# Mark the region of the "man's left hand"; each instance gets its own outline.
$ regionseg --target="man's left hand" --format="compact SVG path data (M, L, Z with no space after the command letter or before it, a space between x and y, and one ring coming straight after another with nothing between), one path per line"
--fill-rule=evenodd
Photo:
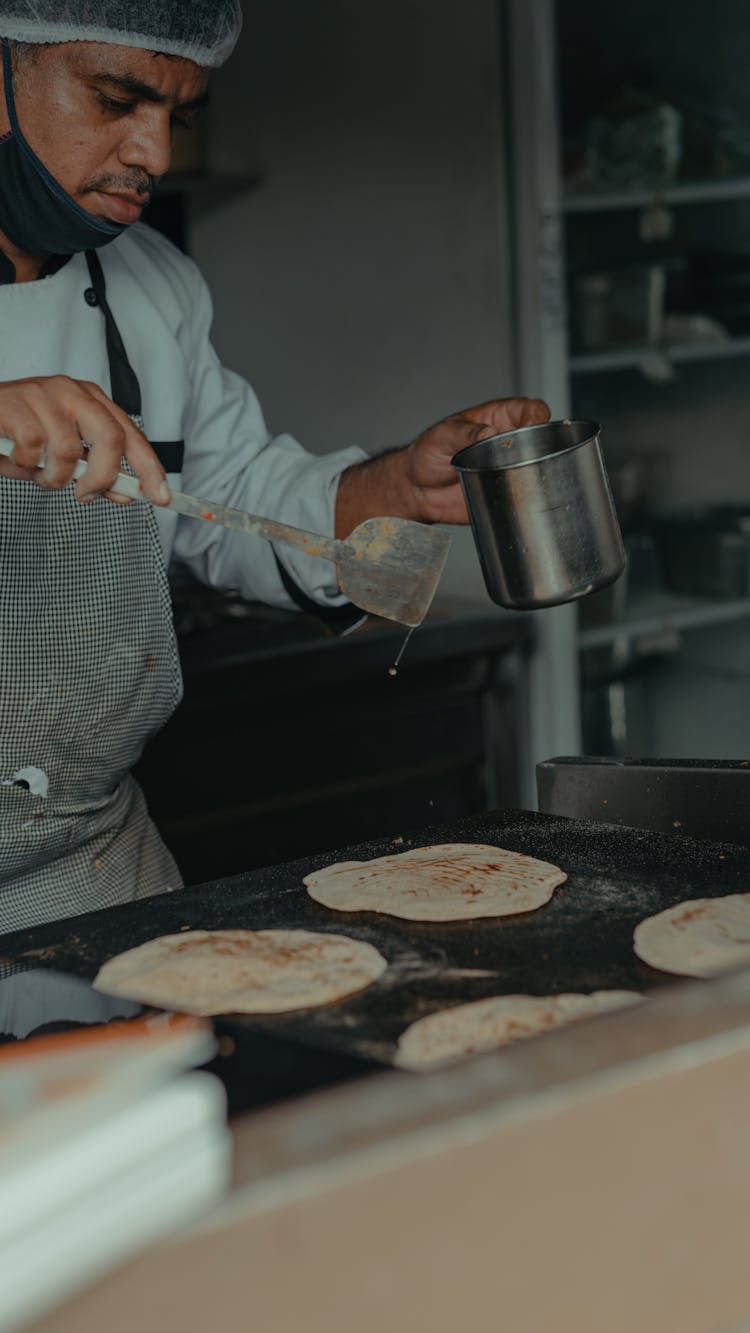
M451 461L457 453L484 438L525 426L545 423L550 417L549 407L541 399L509 398L488 402L452 415L423 432L407 449L407 478L414 490L417 501L418 517L421 521L457 524L469 522L459 477Z
M541 399L507 398L487 402L452 415L426 430L407 447L379 456L348 469L340 479L336 513L336 536L345 538L357 524L368 518L385 515L408 518L428 523L466 524L468 516L459 477L451 462L452 458L463 449L489 436L526 426L543 423L550 418L549 408Z

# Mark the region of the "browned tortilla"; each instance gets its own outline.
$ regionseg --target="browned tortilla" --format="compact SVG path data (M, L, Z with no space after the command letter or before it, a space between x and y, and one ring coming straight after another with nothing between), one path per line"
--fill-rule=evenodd
M535 910L550 899L556 887L568 878L559 867L525 855L493 846L467 843L429 846L364 862L350 861L322 868L304 878L309 893L317 902L339 911L372 911L412 920L443 921L496 917Z
M642 997L632 992L612 990L583 994L574 993L545 996L515 995L493 997L435 1012L412 1024L400 1037L394 1063L402 1068L416 1070L435 1068L463 1057L488 1051L609 1009L615 1009L638 1001Z
M369 944L340 935L293 930L239 930L199 931L159 937L112 959L102 967L93 985L102 992L165 1008L203 1016L232 1012L269 1013L325 1005L369 986L387 969L386 960Z
M642 921L634 931L634 950L638 957L656 969L685 976L708 977L750 962L750 894L735 894L717 898L687 900Z

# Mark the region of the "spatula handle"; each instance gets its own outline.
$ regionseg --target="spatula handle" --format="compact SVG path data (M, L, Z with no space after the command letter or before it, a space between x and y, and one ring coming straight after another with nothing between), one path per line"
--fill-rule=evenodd
M321 557L334 562L340 557L342 544L332 538L316 534L279 522L200 499L178 491L172 491L172 498L166 507L182 515L217 523L227 528L301 550L310 557ZM120 472L110 489L114 493L136 500L149 502L139 478ZM14 441L0 437L0 454L12 458ZM89 470L86 461L82 459L76 465L72 476L77 480Z

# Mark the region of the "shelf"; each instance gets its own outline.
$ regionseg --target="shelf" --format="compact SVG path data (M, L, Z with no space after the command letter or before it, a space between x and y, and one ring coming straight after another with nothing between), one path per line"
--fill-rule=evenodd
M670 364L677 363L723 359L750 355L750 335L723 339L719 338L680 343L646 344L619 347L596 352L573 355L569 361L570 374L585 374L602 373L613 370L647 367L649 362L665 361Z
M750 198L750 176L727 179L677 183L665 186L644 187L640 189L620 191L582 192L578 194L572 191L563 196L562 211L568 214L581 214L646 208L656 203L678 206L706 202Z
M590 626L579 631L578 644L580 651L608 646L617 641L655 636L679 630L688 630L750 618L750 598L722 601L705 598L700 599L663 592L656 592L633 597L621 621L600 626Z

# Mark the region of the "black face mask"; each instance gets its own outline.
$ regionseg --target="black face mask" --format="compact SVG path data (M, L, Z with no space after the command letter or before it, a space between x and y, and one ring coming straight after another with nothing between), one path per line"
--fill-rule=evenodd
M29 255L57 255L72 254L103 246L115 239L125 230L124 226L98 220L81 208L47 170L25 139L18 124L13 90L10 51L7 41L3 39L2 46L5 99L11 130L0 142L0 229L16 247Z

